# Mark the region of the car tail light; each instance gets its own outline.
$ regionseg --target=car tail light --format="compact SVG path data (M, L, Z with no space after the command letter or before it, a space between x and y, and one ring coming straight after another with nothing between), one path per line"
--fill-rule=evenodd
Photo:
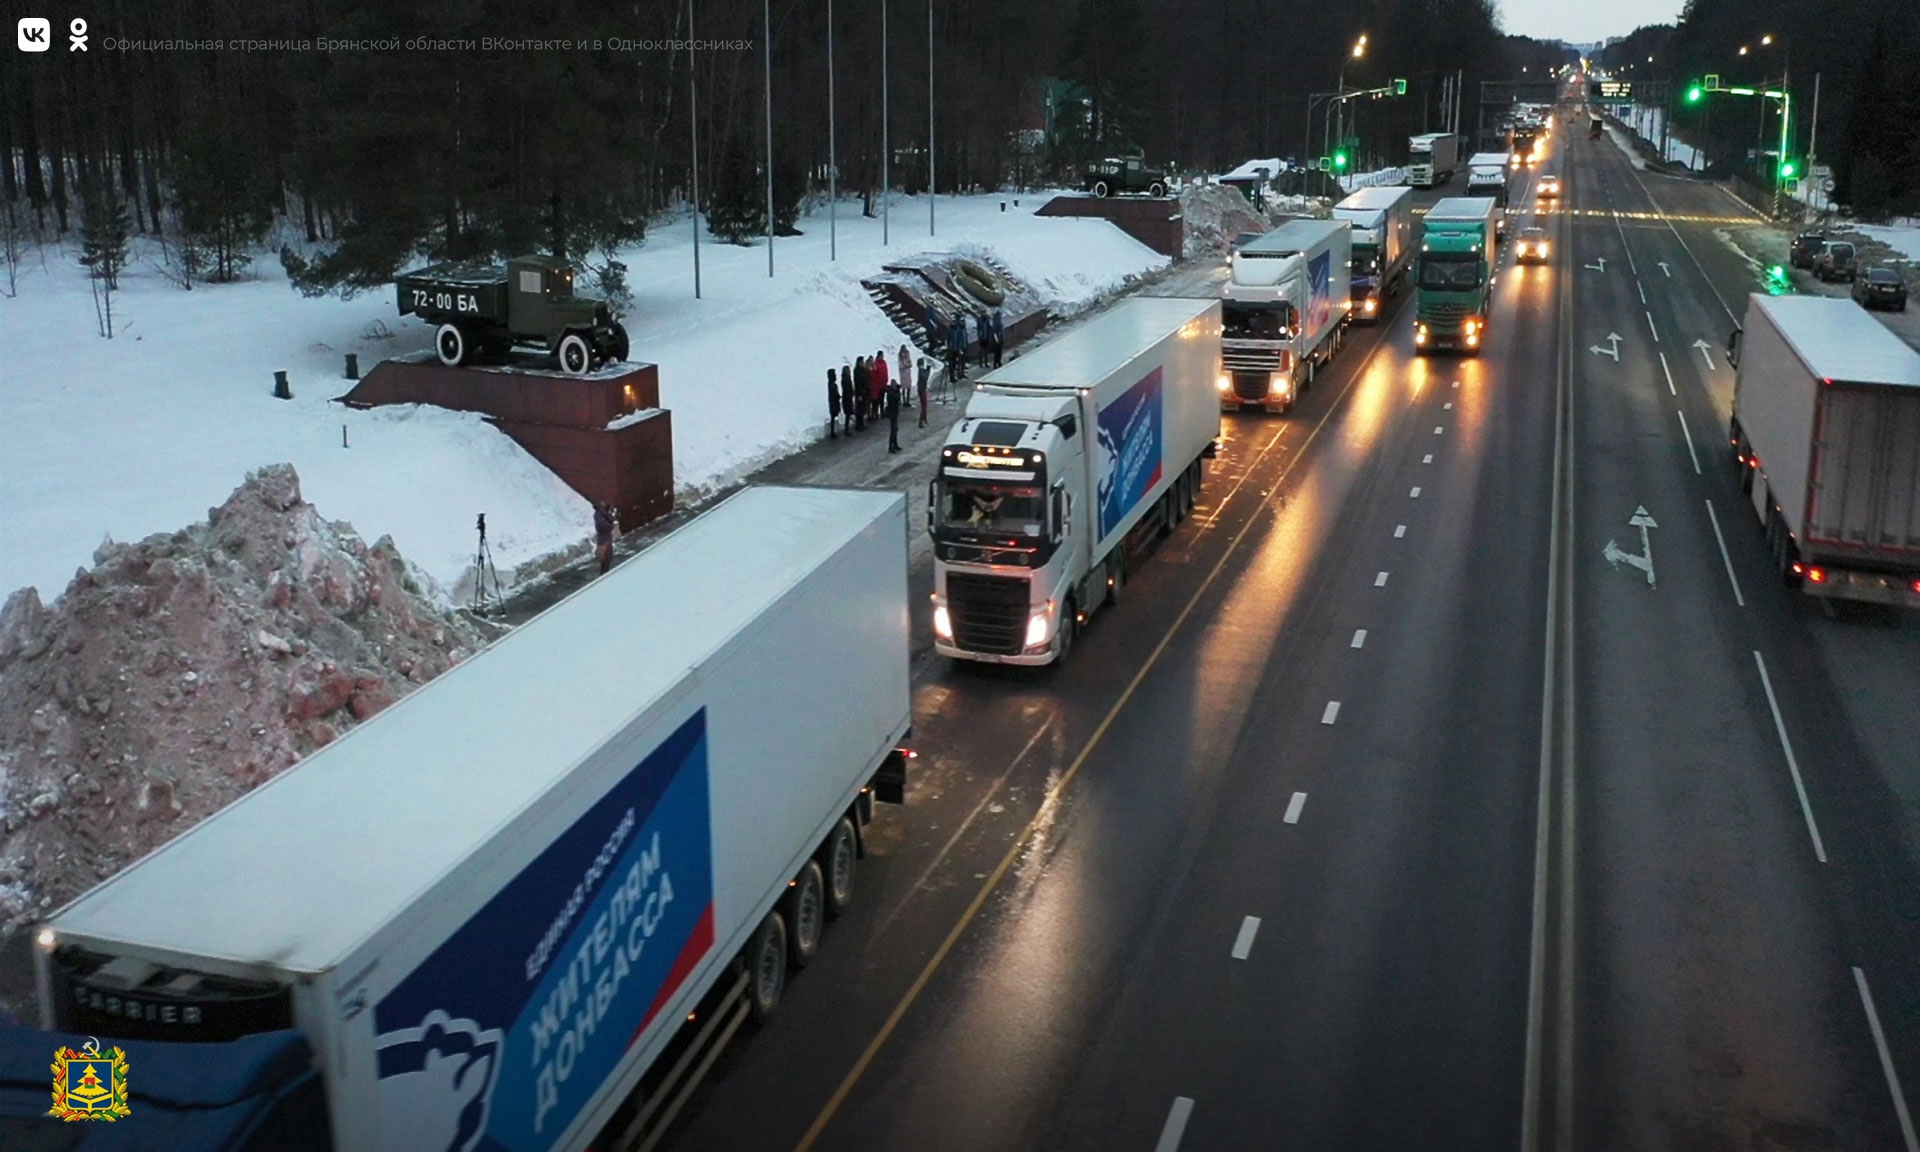
M1915 594L1920 595L1920 579L1917 579L1912 582L1911 589Z
M1823 569L1816 567L1807 570L1808 579L1813 583L1817 584L1824 583L1827 578L1827 572Z

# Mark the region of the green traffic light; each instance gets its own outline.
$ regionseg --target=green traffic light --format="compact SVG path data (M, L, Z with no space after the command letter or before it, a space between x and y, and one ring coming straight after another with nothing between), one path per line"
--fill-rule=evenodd
M1698 85L1690 87L1686 94L1686 100L1690 103L1697 103L1704 97L1704 90Z
M1791 179L1797 174L1797 166L1795 162L1788 160L1781 164L1780 172L1783 179Z
M1333 157L1333 165L1336 170L1343 171L1348 167L1349 160L1345 152L1336 152Z

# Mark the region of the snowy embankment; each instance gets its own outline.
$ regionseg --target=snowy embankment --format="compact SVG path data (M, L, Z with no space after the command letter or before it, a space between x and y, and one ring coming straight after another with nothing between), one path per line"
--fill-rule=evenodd
M475 551L474 516L486 512L494 563L503 572L579 543L592 531L587 503L479 416L424 408L353 411L328 401L345 391L343 353L357 352L363 372L379 359L429 350L428 326L397 317L391 292L310 301L290 290L272 255L258 256L252 281L180 291L146 259L135 260L114 297L115 339L101 339L75 240L22 262L18 297L0 300L8 348L0 383L0 506L8 510L0 545L0 592L34 584L51 601L105 539L134 540L199 521L253 469L283 461L296 465L307 498L369 539L390 534L410 561L448 588L460 581ZM636 359L659 364L662 405L673 410L676 482L685 496L711 489L809 441L824 430L821 372L858 354L897 348L903 339L858 283L889 259L927 250L987 253L1064 312L1079 309L1166 260L1103 221L1035 217L1041 194L940 199L934 237L929 237L926 199L896 200L885 245L882 220L860 218L857 200L841 204L837 261L829 262L828 220L822 211L804 220L805 236L776 240L771 279L764 244L734 248L700 236L702 300L693 299L693 225L685 217L659 225L644 246L622 254L636 302L627 320ZM295 399L272 399L273 371L287 371Z
M1635 134L1650 143L1657 153L1660 148L1666 113L1662 108L1634 105L1622 120ZM1666 161L1693 171L1705 166L1705 157L1675 133L1668 133L1666 143ZM1616 141L1623 145L1637 168L1644 168L1644 162L1638 153L1621 141Z

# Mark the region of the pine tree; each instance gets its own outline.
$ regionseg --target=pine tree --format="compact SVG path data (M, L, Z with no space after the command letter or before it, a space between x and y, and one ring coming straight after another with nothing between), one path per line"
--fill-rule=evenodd
M118 277L128 261L130 228L125 201L109 180L93 182L84 199L81 226L82 253L78 261L109 292L118 290Z
M749 239L766 232L765 190L761 177L743 144L736 140L725 150L707 207L708 229L715 236L733 244L745 244Z

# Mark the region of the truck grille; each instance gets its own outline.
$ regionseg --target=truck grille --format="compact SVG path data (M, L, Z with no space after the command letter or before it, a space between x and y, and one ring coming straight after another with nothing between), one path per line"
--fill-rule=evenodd
M1472 311L1471 305L1463 303L1441 302L1429 302L1421 309L1424 318L1431 324L1441 323L1452 325L1466 318Z
M1234 394L1243 401L1261 401L1267 397L1270 385L1270 376L1264 372L1255 373L1235 371L1231 374Z
M949 614L957 647L975 652L1017 656L1023 649L1029 613L1028 583L1025 579L949 571L946 582Z

